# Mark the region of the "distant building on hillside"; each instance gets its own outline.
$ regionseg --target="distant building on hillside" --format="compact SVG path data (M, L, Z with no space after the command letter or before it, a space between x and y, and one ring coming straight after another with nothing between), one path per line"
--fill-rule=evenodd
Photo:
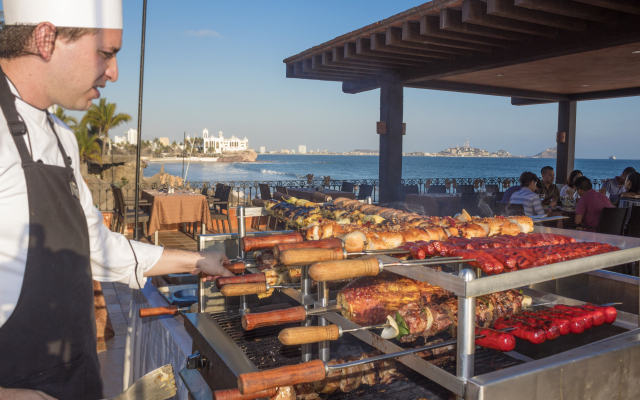
M260 146L259 150L260 154L265 154L266 150L265 146Z
M170 142L169 143L169 138L165 137L161 137L160 136L159 141L163 146L169 146Z
M135 145L137 145L137 140L138 136L137 129L130 128L126 133L127 142L130 144Z
M213 148L215 153L220 153L238 151L244 151L248 150L248 139L245 137L244 139L240 139L232 135L232 137L228 139L224 139L222 130L219 132L218 137L209 137L209 131L205 128L203 132L204 151L207 152L209 148Z
M298 148L298 153L301 154L306 154L307 150L306 152L306 145L299 145Z
M280 152L282 154L290 154L290 150L286 149L282 149Z

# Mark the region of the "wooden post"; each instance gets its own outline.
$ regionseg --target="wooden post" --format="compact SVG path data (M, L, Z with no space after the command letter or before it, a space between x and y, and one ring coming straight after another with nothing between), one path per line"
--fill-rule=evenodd
M383 81L381 85L380 96L380 121L385 123L385 133L380 135L379 177L380 187L379 200L380 204L395 201L404 201L404 199L400 199L400 188L402 176L402 156L403 134L403 85L397 82Z
M574 168L575 152L577 101L559 101L558 118L557 152L556 171L556 183L564 184L568 176Z

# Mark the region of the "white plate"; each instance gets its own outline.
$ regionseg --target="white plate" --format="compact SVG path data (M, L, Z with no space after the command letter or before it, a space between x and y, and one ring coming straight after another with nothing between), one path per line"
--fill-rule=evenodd
M541 214L539 215L535 215L531 216L532 219L539 218L544 218L548 216L545 214Z

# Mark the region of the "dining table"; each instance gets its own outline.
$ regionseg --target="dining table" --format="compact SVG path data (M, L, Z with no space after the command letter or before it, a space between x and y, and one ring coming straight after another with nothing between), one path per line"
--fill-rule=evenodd
M158 246L158 233L162 225L186 223L200 223L203 235L206 230L206 226L212 227L212 221L209 207L209 203L206 197L202 194L187 190L175 190L174 193L168 193L167 189L143 190L141 194L142 199L148 200L151 204L151 214L149 222L148 231L148 235L154 235L154 243Z
M407 194L405 201L405 206L408 210L430 216L454 216L462 211L461 203L462 193L439 193L437 194ZM483 196L483 200L490 208L492 203L492 195L489 193Z

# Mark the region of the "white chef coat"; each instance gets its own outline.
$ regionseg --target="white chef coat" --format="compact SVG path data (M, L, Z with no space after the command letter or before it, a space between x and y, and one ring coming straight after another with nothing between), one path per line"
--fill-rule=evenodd
M28 251L29 231L29 214L26 182L19 154L7 125L5 117L0 112L0 328L7 320L16 306L23 282ZM164 248L134 241L129 242L122 234L112 232L103 225L103 216L94 205L90 191L83 179L78 168L80 164L78 146L74 133L59 119L53 117L56 131L67 154L72 160L72 165L80 194L80 202L86 216L90 241L90 259L94 280L105 282L120 282L128 284L132 288L139 288L138 282L144 287L145 281L144 275L161 257ZM35 160L41 160L45 164L64 166L64 161L56 142L56 138L48 122L46 111L38 109L17 98L15 103L19 114L27 126L29 139L25 134L24 139ZM18 97L18 92L10 82L11 91ZM42 201L47 201L47 193L42 193ZM136 274L136 256L138 265Z

